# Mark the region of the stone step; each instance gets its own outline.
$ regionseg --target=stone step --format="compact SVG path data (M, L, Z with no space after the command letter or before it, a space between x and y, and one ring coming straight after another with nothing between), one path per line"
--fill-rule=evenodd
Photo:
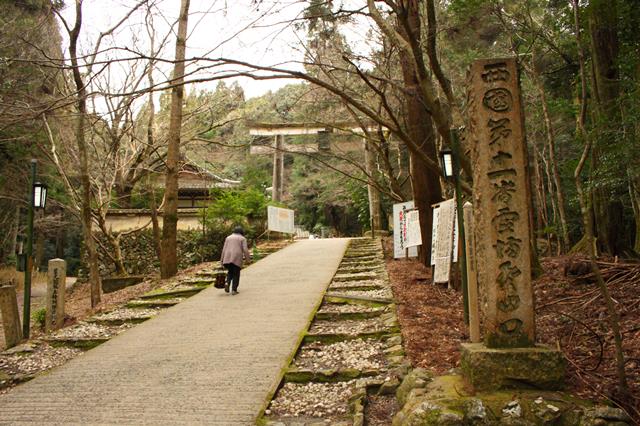
M360 285L340 285L338 281L337 285L332 284L329 288L330 290L339 291L351 290L360 291L369 291L382 290L386 288L386 287L378 285L368 285L364 284Z
M181 302L183 300L159 300L155 299L151 300L144 300L136 299L128 302L125 306L128 308L166 308L174 306Z
M381 265L376 265L374 266L366 266L344 267L339 267L336 273L339 274L353 274L370 273L374 273L378 274L384 272L384 267Z
M348 368L333 370L308 370L304 369L290 368L285 373L284 378L284 382L301 383L315 382L326 383L333 383L353 380L363 377L371 377L379 375L381 371L372 369L368 370L361 370Z
M393 303L393 299L383 298L378 298L358 296L339 294L329 292L325 294L325 300L333 303L337 303L330 299L339 299L356 301L376 303L385 304L389 304Z
M354 320L374 318L380 316L385 311L381 309L375 311L353 312L317 312L315 319L320 320L328 320L332 321L347 320Z
M46 342L53 346L68 346L73 347L79 349L88 350L96 347L103 343L107 342L111 338L104 337L82 338L58 338L53 337L42 339Z
M116 326L126 324L139 324L153 318L153 316L144 316L140 317L125 318L109 319L98 319L90 318L85 320L86 322L101 325L112 326Z
M380 278L380 274L376 273L358 273L356 274L336 274L333 279L333 282L344 282L355 281L370 280L374 280Z
M399 333L399 327L391 327L383 330L374 331L355 334L339 333L307 333L303 339L303 343L305 344L313 342L332 343L349 340L362 339L381 339L388 335Z
M153 291L144 295L140 296L139 299L144 300L153 300L158 299L158 300L175 298L176 297L190 297L197 294L201 291L207 287L195 287L191 288L185 289L180 289L165 291Z

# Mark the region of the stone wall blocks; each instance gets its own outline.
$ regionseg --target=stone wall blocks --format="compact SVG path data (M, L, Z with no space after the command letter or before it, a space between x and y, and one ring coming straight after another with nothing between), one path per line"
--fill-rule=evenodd
M463 416L460 414L447 409L433 402L424 400L417 400L415 404L407 404L394 418L392 422L392 426L464 426Z
M471 398L463 403L464 417L465 423L469 425L488 425L489 423L487 412L487 410L482 400L477 398Z
M378 395L393 395L396 391L397 389L400 385L400 381L397 377L393 377L386 381L380 386L380 387L378 391Z
M631 418L622 410L618 408L605 406L599 406L586 410L585 411L580 423L580 426L598 426L602 425L613 426L623 426L632 424Z
M421 368L417 368L412 370L405 376L396 392L396 397L401 407L407 403L407 398L411 390L418 388L426 388L427 384L432 380L433 376L429 371Z

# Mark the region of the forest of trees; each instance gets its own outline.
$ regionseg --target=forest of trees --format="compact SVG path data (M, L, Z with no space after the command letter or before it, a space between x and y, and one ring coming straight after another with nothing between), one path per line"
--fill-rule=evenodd
M234 194L215 194L220 201L208 211L212 225L223 211L234 211L229 220L248 215L260 220L259 210L269 201L265 188L271 184L271 158L248 155L250 122L313 123L336 127L333 138L364 142L375 167L363 167L364 151L286 155L288 181L284 204L296 210L301 224L311 231L326 227L344 235L357 235L371 226L366 183L381 192L383 213L389 214L391 203L414 199L419 209L423 235L422 262L428 260L431 235L431 205L452 194L452 188L441 179L438 151L450 145L450 129L465 126L466 71L474 58L516 56L521 67L536 235L543 255L579 252L634 258L640 251L640 34L640 10L634 0L521 0L465 0L305 1L298 18L284 24L296 30L301 58L286 65L251 63L229 56L190 56L189 35L199 20L190 16L190 1L181 0L168 27L154 0L135 1L109 24L83 22L83 12L93 4L79 0L0 0L0 168L0 224L5 231L0 242L0 262L14 265L16 246L24 232L30 157L39 159L39 175L50 187L49 207L36 218L36 260L51 255L79 257L80 246L88 259L96 304L99 299L97 252L106 251L117 264L121 236L104 225L109 207L145 207L164 215L163 235L155 226L164 277L176 274L175 238L177 171L187 159L221 177L243 181ZM247 100L237 78L241 76L264 80L297 78L277 91ZM246 3L257 15L277 12L276 6L255 0ZM339 122L357 123L365 137L349 135ZM471 189L469 162L463 160L464 189ZM164 198L152 178L166 173ZM138 35L124 45L121 41L124 27ZM353 41L354 28L360 32L361 42ZM217 80L215 88L198 84Z

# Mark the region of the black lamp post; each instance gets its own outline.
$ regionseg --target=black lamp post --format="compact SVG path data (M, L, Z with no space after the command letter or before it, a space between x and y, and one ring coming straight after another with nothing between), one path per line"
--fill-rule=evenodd
M455 197L459 236L459 242L461 250L461 255L459 260L462 282L462 290L464 310L464 318L465 324L469 324L468 288L466 261L466 254L464 224L463 209L460 178L460 158L459 137L457 129L450 129L452 149L443 149L440 154L442 163L444 177L449 181L453 180L455 187Z
M33 262L32 256L33 252L33 230L34 208L44 209L46 204L47 190L46 185L36 181L37 160L31 159L31 180L28 210L27 237L26 262L24 274L23 330L23 338L28 339L30 335L30 310L31 288L31 277Z

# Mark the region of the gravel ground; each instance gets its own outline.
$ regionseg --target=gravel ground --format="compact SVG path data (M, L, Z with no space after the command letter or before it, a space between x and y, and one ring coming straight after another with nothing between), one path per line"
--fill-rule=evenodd
M81 322L71 327L65 328L51 334L51 337L57 339L83 339L106 338L110 338L132 327L132 324L124 324L116 326L110 326Z
M333 290L330 292L336 295L353 296L373 298L383 298L390 299L393 297L390 289L386 288L374 290Z
M106 313L95 315L93 319L101 321L126 320L144 318L155 316L160 312L160 308L150 309L139 309L125 308L121 308L116 310Z
M41 343L33 346L33 351L13 354L8 355L4 354L0 354L0 371L9 375L13 375L34 374L46 370L65 363L72 358L82 353L82 350L73 348L63 347L54 347L45 343Z
M265 412L266 416L287 417L301 417L301 416L325 419L336 419L345 418L349 411L348 400L353 395L354 381L335 383L309 383L305 384L287 383L281 388Z
M372 369L380 369L387 365L383 352L385 346L380 342L376 340L369 340L357 339L351 341L339 342L327 345L316 342L303 346L301 350L294 361L294 365L299 368L314 370L323 369L352 368L361 370Z
M396 400L393 396L389 395L382 396L372 395L367 398L365 409L365 417L367 426L387 426L390 424L393 417L400 409Z
M344 334L355 335L367 332L372 332L384 330L385 326L379 318L370 318L372 319L333 321L315 321L310 328L310 333L317 334Z
M373 308L369 306L362 304L348 304L324 303L318 312L321 313L358 313L377 312L381 312L385 310L385 308Z

